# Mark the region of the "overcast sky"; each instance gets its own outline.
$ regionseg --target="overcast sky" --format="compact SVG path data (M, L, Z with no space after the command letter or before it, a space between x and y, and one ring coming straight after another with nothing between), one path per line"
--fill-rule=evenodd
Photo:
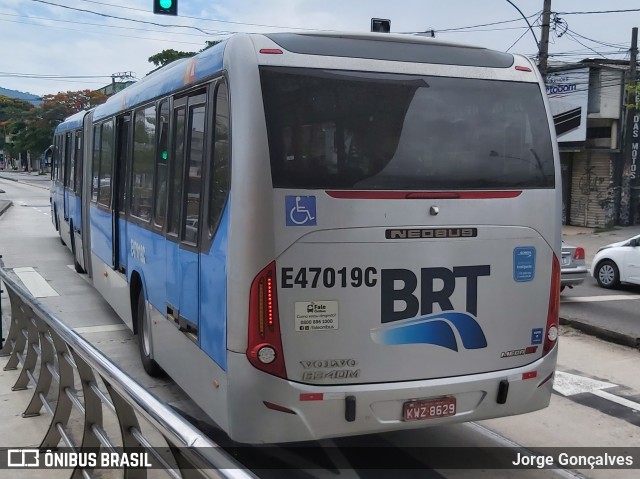
M205 46L205 41L224 38L232 32L268 32L301 29L369 31L371 17L391 19L391 32L415 32L433 29L438 39L478 45L533 56L538 50L533 35L516 9L505 0L198 0L179 0L179 17L153 15L152 0L0 0L0 87L41 95L63 91L99 88L111 82L111 74L131 71L140 79L154 68L147 58L165 49L196 51ZM574 12L634 9L640 10L640 0L552 0L552 11L556 13L549 49L553 60L572 62L587 57L628 58L632 27L640 25L640 12L587 14ZM533 31L540 40L540 14L544 0L513 0L533 26Z

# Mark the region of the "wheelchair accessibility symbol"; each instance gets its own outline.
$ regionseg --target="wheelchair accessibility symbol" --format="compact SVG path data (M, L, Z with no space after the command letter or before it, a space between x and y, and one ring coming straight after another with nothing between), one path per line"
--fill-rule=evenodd
M316 196L285 196L286 224L288 226L312 226L317 225L316 216Z

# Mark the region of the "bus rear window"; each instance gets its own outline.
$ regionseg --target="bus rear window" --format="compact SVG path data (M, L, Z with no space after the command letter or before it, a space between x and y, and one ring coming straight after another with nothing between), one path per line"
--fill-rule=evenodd
M261 79L268 135L273 186L279 188L338 189L443 189L550 188L554 186L553 154L549 126L540 89L538 84L476 79L275 67L261 67Z

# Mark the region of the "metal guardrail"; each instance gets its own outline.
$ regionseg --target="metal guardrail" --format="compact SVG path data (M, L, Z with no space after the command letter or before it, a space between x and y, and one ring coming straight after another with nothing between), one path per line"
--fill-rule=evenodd
M22 416L26 418L39 415L42 408L52 416L51 423L40 445L40 449L54 449L61 446L75 452L102 450L112 452L118 447L128 450L144 448L148 452L154 467L165 472L170 478L210 478L243 479L257 477L246 470L232 457L169 407L137 383L88 342L63 323L35 298L4 269L0 266L0 279L5 285L11 305L10 329L0 355L9 357L5 370L23 368L12 390L23 390L33 385L33 396ZM68 428L73 408L83 416L83 431L81 444L76 445ZM116 417L122 446L116 446L105 430L105 410ZM146 420L154 434L164 436L164 451L144 436L139 419ZM145 468L124 468L124 477L128 479L143 479L148 476ZM76 467L71 474L71 478L92 478L93 469ZM50 400L53 382L58 384L57 401Z

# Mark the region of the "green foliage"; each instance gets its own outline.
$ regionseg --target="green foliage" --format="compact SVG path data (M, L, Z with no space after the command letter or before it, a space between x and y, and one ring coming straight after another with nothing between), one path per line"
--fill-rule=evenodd
M33 154L41 154L51 143L55 126L69 116L84 109L92 108L104 102L107 98L103 93L86 90L73 92L60 92L54 95L44 95L41 107L37 108L27 102L0 96L0 148L7 150L12 157L17 157L20 152L29 151ZM5 135L9 137L9 142L5 141Z
M191 57L197 54L194 52L184 52L178 51L171 49L167 49L148 58L148 62L152 63L157 67L161 67L166 65L176 60L183 58Z
M626 98L625 107L628 109L634 108L636 109L640 109L640 82L636 82L635 84L629 84L625 86L625 90Z
M154 64L155 66L159 68L179 59L184 58L192 57L201 52L221 42L219 41L206 41L206 46L202 49L197 52L189 52L177 51L173 49L168 49L154 55L148 58L149 62Z

